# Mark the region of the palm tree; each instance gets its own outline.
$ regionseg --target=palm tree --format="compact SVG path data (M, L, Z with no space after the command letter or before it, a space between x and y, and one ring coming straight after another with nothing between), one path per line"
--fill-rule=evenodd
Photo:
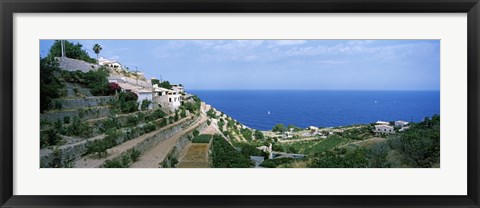
M97 44L96 43L93 47L93 51L97 54L97 63L98 61L98 55L102 49L101 45Z

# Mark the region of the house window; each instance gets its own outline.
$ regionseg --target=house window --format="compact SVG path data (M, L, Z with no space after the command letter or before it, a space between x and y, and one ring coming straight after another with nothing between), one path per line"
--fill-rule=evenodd
M169 102L172 102L172 100L173 99L169 98Z

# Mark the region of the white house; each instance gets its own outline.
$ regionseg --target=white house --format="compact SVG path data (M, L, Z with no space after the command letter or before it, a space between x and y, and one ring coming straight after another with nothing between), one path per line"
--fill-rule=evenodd
M144 100L148 100L150 103L148 107L148 109L152 109L153 107L153 92L150 90L143 89L139 89L139 90L136 89L132 91L136 94L137 94L138 98L138 100L137 100L140 105L139 106L139 110L141 107L141 105Z
M145 88L127 83L122 82L121 79L117 79L117 82L114 83L116 83L121 87L121 91L124 92L131 92L135 93L138 97L137 102L140 104L144 101L142 100L147 100L151 102L152 104L153 100L153 93L151 88ZM153 105L149 105L149 109L153 109ZM109 78L109 82L112 83L111 81L115 80L114 79L110 80ZM139 104L139 110L141 107Z
M172 86L172 90L178 93L184 93L184 87L179 85L173 84L174 85L170 85Z
M121 64L118 62L113 60L109 60L102 57L100 59L99 57L98 63L99 61L99 65L103 66L107 66L120 69L123 69Z
M408 126L409 122L404 121L400 120L399 121L395 121L395 126L398 127L403 127Z
M389 122L385 121L377 121L376 124L379 125L389 125Z
M154 94L153 100L161 105L161 106L173 111L178 109L180 107L181 103L181 102L180 98L181 94L172 90L164 88L159 87L156 83L153 87Z
M399 132L402 132L409 129L411 127L407 126L404 126L406 127L401 127L401 129L399 129Z
M378 133L382 133L387 134L394 133L394 128L392 126L386 125L375 125L375 128L373 132Z

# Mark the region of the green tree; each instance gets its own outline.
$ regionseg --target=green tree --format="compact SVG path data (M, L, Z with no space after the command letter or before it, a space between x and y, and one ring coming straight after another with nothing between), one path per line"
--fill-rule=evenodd
M369 167L369 162L366 155L366 150L363 148L356 148L358 149L348 151L344 149L338 150L329 151L318 154L315 155L313 161L307 166L313 168L365 168Z
M60 71L58 64L53 57L47 57L40 60L40 111L43 112L48 109L52 100L53 99L61 97L62 93L61 90L65 87L63 83L59 81L56 76Z
M160 83L161 82L157 79L151 79L151 82L152 86L156 84L159 85Z
M265 139L264 138L264 135L261 131L257 130L255 130L254 135L255 138L261 140Z
M411 167L418 167L425 168L429 167L440 162L440 117L436 115L431 118L425 118L424 121L417 124L412 124L410 128L404 132L392 136L392 137L388 142L390 148L402 154L403 158L403 163Z
M207 116L209 116L211 118L217 118L216 112L212 109L214 108L210 108L209 112L208 110L207 112Z
M149 107L152 102L150 100L144 99L143 101L142 99L141 108L143 110L148 110Z
M247 168L252 166L252 163L249 158L242 154L227 142L225 139L218 135L215 135L213 139L212 146L212 163L214 168Z
M109 74L106 68L104 67L100 67L99 69L95 70L91 70L86 73L85 74L84 78L87 86L90 90L93 95L98 96L109 95L110 93L110 89L108 79Z
M96 60L90 57L88 53L81 47L83 47L80 43L74 44L71 42L64 40L65 46L65 56L69 58L81 60L92 63L96 63ZM61 48L61 42L60 40L56 40L50 49L48 57L49 56L53 58L54 57L59 57L62 55Z
M251 130L247 128L243 128L242 130L241 128L241 133L245 139L250 140L252 139L252 132Z
M303 129L292 124L290 124L289 126L288 124L287 130L293 129L293 131L300 131Z
M277 124L273 127L272 131L277 132L282 132L282 133L286 131L287 130L284 124Z
M172 87L169 81L164 81L162 82L161 82L158 84L159 86L160 87L168 89L172 89Z
M97 63L98 61L98 55L103 48L100 46L102 45L96 44L93 46L93 50L96 54L97 58Z

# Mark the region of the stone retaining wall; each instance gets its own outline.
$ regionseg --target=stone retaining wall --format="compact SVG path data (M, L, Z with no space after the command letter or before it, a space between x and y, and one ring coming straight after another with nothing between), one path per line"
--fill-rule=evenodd
M112 96L97 96L93 97L78 98L72 99L56 99L52 100L51 105L51 109L55 108L57 104L55 103L59 103L61 106L60 110L61 109L73 109L91 107L108 105L109 102L115 98Z
M87 152L86 143L89 141L93 141L98 139L102 139L106 138L102 135L79 142L71 144L60 146L54 150L47 148L41 149L40 154L40 161L41 167L53 167L56 165L59 167L70 167L74 161L80 158ZM184 122L178 124L158 133L154 135L140 143L134 148L138 150L143 151L148 148L152 145L177 133L183 130L187 126L196 120L191 119ZM122 134L116 141L123 144L127 139L126 134ZM114 159L121 158L122 155L128 153L127 150ZM134 135L137 137L142 135Z
M108 107L97 107L93 108L87 108L73 109L58 111L51 111L41 114L40 117L41 121L55 122L55 121L59 120L64 121L62 120L66 117L70 117L71 119L76 116L80 117L82 120L86 120L104 117L106 117L111 114L110 113L110 108Z
M194 137L193 132L196 130L200 132L204 130L204 129L208 127L207 121L201 123L198 127L192 130L180 137L180 138L177 142L174 147L168 154L168 155L162 163L164 167L172 167L177 165L173 163L173 160L177 160L177 163L181 154L184 150L185 148L191 141Z
M152 147L156 145L160 142L172 136L186 128L190 125L195 122L195 119L190 119L177 125L171 127L162 131L157 134L153 135L139 143L134 147L124 151L120 154L113 158L110 159L112 160L121 159L123 156L129 154L129 151L133 149L139 150L139 151L143 152Z
M92 63L86 62L82 60L80 60L64 57L56 57L56 61L57 59L59 63L59 67L64 70L70 71L74 71L79 70L85 73L93 69L95 69L95 70L99 68L99 65Z

